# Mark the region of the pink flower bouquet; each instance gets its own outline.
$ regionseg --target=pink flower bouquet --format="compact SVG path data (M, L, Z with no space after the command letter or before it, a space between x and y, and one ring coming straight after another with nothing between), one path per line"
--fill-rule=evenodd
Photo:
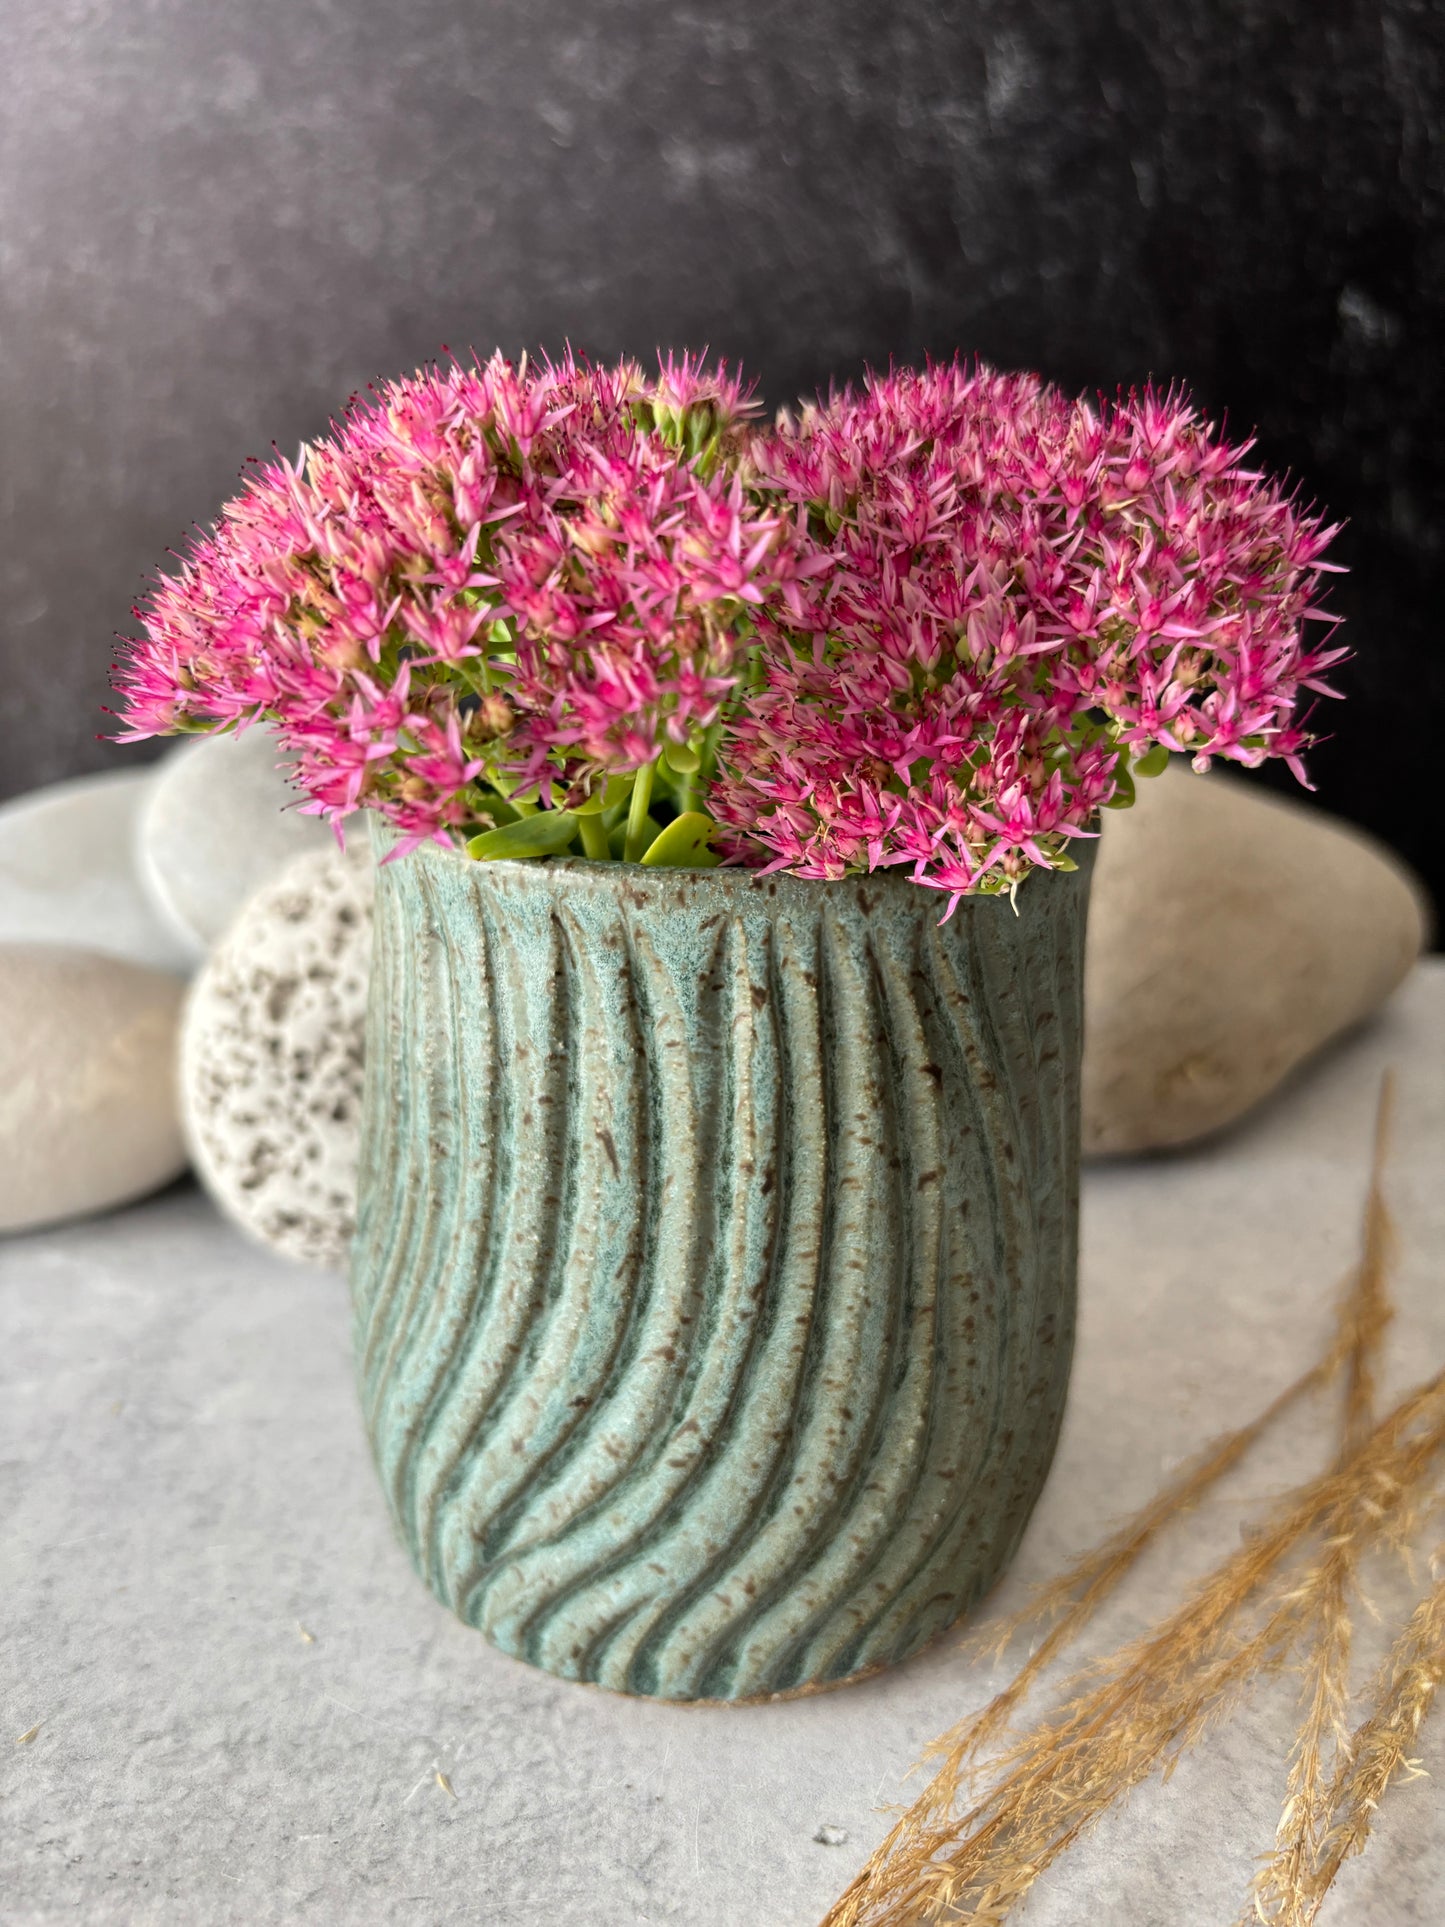
M1303 691L1332 694L1324 675L1342 655L1316 602L1330 530L1171 393L1135 392L1093 407L1028 377L955 362L875 377L766 426L738 378L690 358L599 369L568 358L428 369L355 402L329 438L260 470L147 600L117 673L126 738L273 724L310 810L335 819L373 807L399 831L398 854L423 840L460 841L479 859L558 856L693 867L725 861L825 880L889 865L948 897L1014 890L1032 868L1071 868L1069 846L1174 752L1253 765L1282 756L1302 778Z

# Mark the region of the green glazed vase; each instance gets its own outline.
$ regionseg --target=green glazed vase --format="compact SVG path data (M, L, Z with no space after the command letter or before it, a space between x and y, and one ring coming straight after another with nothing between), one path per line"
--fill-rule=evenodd
M893 874L837 882L562 861L478 863L433 845L379 868L353 1289L360 1393L382 1485L401 1538L435 1595L504 1651L561 1677L657 1698L737 1700L820 1688L904 1659L956 1620L988 1589L1013 1553L1048 1471L1062 1415L1074 1333L1083 940L1090 870L1032 876L1016 898L965 900L942 926L943 899Z

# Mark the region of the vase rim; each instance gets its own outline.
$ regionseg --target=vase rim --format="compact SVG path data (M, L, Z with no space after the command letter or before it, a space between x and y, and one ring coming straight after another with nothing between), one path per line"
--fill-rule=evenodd
M688 868L619 862L605 863L578 857L516 858L479 863L457 845L428 842L395 861L403 863L419 860L459 879L468 878L507 891L617 898L639 907L687 900L778 905L785 902L817 912L827 900L851 902L866 912L881 908L885 901L898 910L912 905L941 919L947 906L946 893L916 884L901 866L832 879L801 878L786 872L764 873L739 866ZM379 860L400 840L383 818L372 813L372 846ZM1097 839L1089 838L1076 850L1076 882L1088 880ZM963 897L959 910L989 904L1006 913L1012 908L1006 895ZM1030 875L1019 892L1021 901L1030 887L1039 888ZM1071 872L1043 872L1066 882Z

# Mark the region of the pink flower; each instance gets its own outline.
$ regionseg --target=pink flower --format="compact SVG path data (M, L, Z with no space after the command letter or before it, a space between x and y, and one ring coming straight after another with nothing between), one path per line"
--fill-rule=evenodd
M736 473L753 404L736 377L688 358L665 361L651 383L634 364L594 369L568 356L556 363L435 368L379 389L293 464L280 459L260 471L138 612L143 630L117 671L126 738L266 718L275 723L314 808L335 818L360 805L380 808L410 838L441 834L484 813L489 783L566 786L596 769L632 769L713 724L734 686L753 611L768 593L788 600L793 532L779 513L746 495Z
M1341 656L1317 600L1331 530L1255 471L1173 391L1132 393L1093 408L1036 379L953 362L874 378L762 430L751 391L723 365L669 357L650 380L631 362L598 369L567 356L555 363L435 367L375 391L315 446L260 470L137 613L143 632L117 668L125 737L273 722L317 813L382 809L403 843L453 838L508 795L532 793L543 807L655 760L666 745L709 759L687 793L714 811L732 859L817 879L891 866L947 896L1014 890L1032 868L1061 866L1121 787L1129 760L1160 744L1196 761L1285 759L1303 781L1305 696L1333 696L1327 673Z
M1251 764L1282 755L1299 771L1301 691L1332 694L1323 674L1344 652L1304 641L1331 531L1243 464L1249 447L1224 444L1178 394L1133 393L1095 410L1027 377L954 363L879 376L781 422L752 451L762 491L798 529L800 549L783 593L772 591L760 611L761 688L729 714L711 804L742 860L819 875L906 862L916 880L950 895L1014 888L1030 868L1057 866L1115 793L1126 756L1154 746Z

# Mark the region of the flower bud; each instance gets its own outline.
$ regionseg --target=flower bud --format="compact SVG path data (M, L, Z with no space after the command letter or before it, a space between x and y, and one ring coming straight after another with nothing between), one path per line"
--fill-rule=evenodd
M493 738L509 734L515 722L515 713L510 703L500 693L492 692L481 697L472 715L468 733L478 737Z

